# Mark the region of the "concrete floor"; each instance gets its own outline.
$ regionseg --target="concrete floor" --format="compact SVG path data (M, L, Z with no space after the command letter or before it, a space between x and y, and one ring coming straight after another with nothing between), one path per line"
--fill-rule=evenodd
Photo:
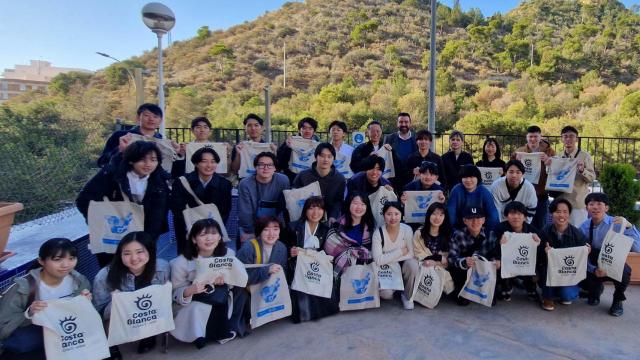
M378 309L342 313L310 323L294 324L285 319L262 326L246 338L234 340L224 345L211 344L199 351L191 344L178 343L171 338L168 354L164 354L158 349L143 355L137 355L133 344L121 348L126 359L169 359L306 359L444 359L640 359L640 286L632 286L628 289L624 315L619 319L608 315L613 290L613 286L607 286L599 307L590 307L583 298L569 306L557 305L554 312L544 311L527 299L522 291L516 290L511 303L499 302L493 309L474 304L460 308L448 298L432 311L419 305L412 311L404 310L399 301L382 301L382 306Z

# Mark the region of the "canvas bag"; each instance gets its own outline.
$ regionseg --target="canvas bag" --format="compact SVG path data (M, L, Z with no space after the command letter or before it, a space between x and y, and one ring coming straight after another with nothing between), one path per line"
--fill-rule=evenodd
M80 295L75 297L47 301L47 307L33 316L32 323L43 327L44 345L47 359L55 360L81 359L86 360L106 358L110 356L102 320L90 301L84 296Z
M401 268L399 262L388 263L390 264L379 265L375 264L375 269L377 274L379 286L379 290L404 290L404 286L402 273Z
M194 279L194 282L209 284L213 284L214 280L221 275L224 277L224 284L241 287L246 287L248 279L248 275L244 264L239 260L233 256L224 256L222 257L212 257L204 258L199 256L196 260L196 275Z
M355 265L348 266L341 276L340 293L340 300L339 305L340 311L358 310L372 308L378 308L380 305L377 273L373 268L373 264ZM350 263L355 264L355 260Z
M251 297L251 327L254 329L265 324L291 315L292 308L288 285L283 270L271 275L265 282L249 286Z
M458 296L488 307L492 306L493 297L497 279L497 275L496 264L479 255L474 255L475 259L475 266L468 269L466 281Z
M175 329L172 308L172 285L169 281L162 285L151 285L135 291L127 292L116 292L112 293L111 313L109 327L108 345L111 346L131 342L166 332Z
M333 275L332 256L326 255L324 251L318 251L311 249L299 249L296 264L293 282L290 289L296 290L311 295L327 298L331 298L333 285Z
M353 175L350 165L351 157L345 155L340 152L336 152L336 157L333 163L336 169L336 171L343 175L347 179L351 178Z
M92 253L115 253L117 247L121 239L130 232L140 231L144 231L144 210L143 206L130 201L127 195L121 191L124 201L111 201L105 196L102 201L95 201L91 200L89 204L87 219L89 229L90 241L88 247Z
M542 169L541 156L545 153L539 152L528 153L524 152L516 152L525 168L524 178L528 180L533 184L538 184L540 176Z
M384 186L380 186L377 191L369 195L369 198L375 222L375 229L383 225L384 225L384 217L382 211L384 204L388 201L397 201L397 196L393 191L387 190Z
M533 234L529 233L524 233L504 232L508 240L506 244L501 244L501 278L511 278L519 276L531 276L536 275L537 247L539 244L533 240Z
M172 145L170 140L166 139L160 139L153 137L130 133L129 133L132 137L132 142L141 141L147 141L154 142L158 147L160 151L162 157L162 161L161 165L163 169L169 173L171 173L173 162L177 159L177 155Z
M395 169L393 159L393 155L392 151L387 149L383 145L374 153L385 160L385 167L382 173L382 177L387 178L394 178L396 174L395 173Z
M183 175L179 179L185 189L194 199L199 205L199 206L192 208L186 207L182 212L188 232L196 221L203 219L213 219L219 224L222 232L222 237L224 242L230 241L224 221L222 219L216 204L205 204L196 196L188 182Z
M191 172L196 168L191 161L192 155L198 150L205 147L211 148L219 155L220 159L216 169L216 173L222 174L226 174L228 170L227 143L217 143L209 142L201 143L191 142L186 144L185 167L185 173Z
M253 161L258 154L262 152L273 152L271 148L271 144L267 143L262 143L251 141L243 141L241 144L243 145L242 150L239 151L240 161L240 167L238 171L238 177L243 178L248 177L256 174L256 171L253 165Z
M403 218L405 223L423 223L425 219L427 208L433 203L437 201L442 192L438 190L436 191L406 191L403 193L407 195L407 200L404 206L404 214Z
M424 267L421 263L418 275L415 280L411 300L417 302L430 309L435 308L438 304L444 289L444 283L443 279L445 270L437 266Z
M500 172L501 168L483 167L478 167L479 171L480 171L482 180L482 184L488 187L492 185L495 181L501 177Z
M318 143L317 141L310 139L305 139L299 136L293 136L291 139L291 157L289 161L289 169L296 174L311 168L312 164L315 160L314 153Z
M576 246L578 247L562 248L559 249L553 248L547 252L548 265L547 269L546 286L554 287L557 286L572 286L577 284L586 278L587 269L588 251L587 246Z
M619 282L621 282L627 257L634 242L634 240L624 234L624 224L621 224L619 232L615 232L612 224L603 241L601 249L597 260L598 266L606 272L606 276Z
M569 158L563 158L553 157L550 167L545 190L567 193L573 192L573 187L577 171L577 160Z
M303 207L305 202L309 197L314 196L322 196L320 186L318 180L306 186L300 188L288 190L283 191L288 212L289 213L290 221L297 221L301 216Z

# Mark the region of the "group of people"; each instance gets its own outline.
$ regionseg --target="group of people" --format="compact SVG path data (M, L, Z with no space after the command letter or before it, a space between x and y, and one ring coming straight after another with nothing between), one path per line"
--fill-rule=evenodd
M160 107L146 103L137 110L138 125L130 130L115 132L107 141L99 160L100 171L81 189L75 204L90 224L90 207L97 202L129 202L143 206L144 218L143 231L131 231L118 241L114 253L95 253L102 268L91 283L75 270L78 251L68 239L51 239L41 246L36 267L24 278L17 278L0 300L0 344L9 355L42 350L42 331L30 322L32 315L46 308L48 300L81 295L90 298L105 322L109 321L112 292L134 291L155 284L172 283L176 330L171 335L200 349L213 340L222 343L248 334L250 294L245 288L229 285L222 276L208 284L196 281L197 259L233 256L247 266L247 286L261 283L282 271L291 283L299 254L307 250L323 251L333 257L333 289L331 299L291 290L293 322L309 321L339 312L340 278L350 266L358 264L400 264L404 288L398 295L405 309L413 309L414 284L421 267L439 267L447 271L446 287L460 306L468 305L468 300L457 296L480 255L493 263L498 270L494 300L510 301L514 287L523 287L529 298L540 303L544 310L554 310L556 301L568 305L583 293L590 305L599 305L604 281L613 281L615 288L610 315L621 316L631 269L626 265L622 281L612 280L596 263L608 229L624 227L624 234L634 239L632 251L640 251L640 231L623 218L609 215L609 200L604 193L589 193L588 185L596 178L591 156L578 147L578 130L568 125L560 131L564 149L558 157L537 126L528 127L525 144L504 163L497 139L486 139L481 160L474 164L472 155L464 151L464 133L454 130L449 137L450 150L440 157L431 150L434 135L426 130L413 131L410 114L399 113L396 132L382 139L382 125L374 120L367 125L368 141L354 148L344 141L348 130L344 121L333 121L329 127L331 142L317 142L317 121L305 117L298 123L299 139L314 141L313 161L307 169L291 168L294 137L278 146L264 142L262 118L252 113L244 119L246 140L219 152L207 145L190 152L189 145L166 141L163 150L157 141L163 138L156 131L163 117ZM550 249L586 246L589 250L587 279L573 286L546 286L546 254ZM510 240L506 233L527 233L538 243L536 275L504 279L500 276L501 246ZM576 175L571 192L554 193L552 203L545 186L550 165L555 158L576 158ZM403 223L404 208L412 191L438 191L421 223ZM171 211L179 255L169 263L157 257L156 241L168 230L167 215ZM294 219L286 204L284 191L304 187L317 182L322 192L304 199L300 217ZM241 177L237 186L238 227L237 242L226 242L225 234L232 207L232 181L236 177ZM381 220L376 222L370 196L382 188L395 193L398 200L382 203ZM537 153L541 169L536 185L525 178L527 170L521 159L524 153ZM198 117L191 124L196 143L209 143L212 125L205 117ZM214 204L220 214L218 218L187 219L183 211L205 204ZM486 186L480 169L496 168L501 177ZM145 353L155 346L155 336L138 341L138 353ZM393 299L394 290L379 290L381 299ZM123 358L116 346L110 348L112 359ZM227 174L217 172L220 163L227 163ZM257 144L261 151L251 154L246 151ZM384 176L392 162L394 177ZM380 149L389 153L385 161ZM186 173L187 162L194 170ZM167 148L174 156L167 160ZM171 170L162 167L168 160Z

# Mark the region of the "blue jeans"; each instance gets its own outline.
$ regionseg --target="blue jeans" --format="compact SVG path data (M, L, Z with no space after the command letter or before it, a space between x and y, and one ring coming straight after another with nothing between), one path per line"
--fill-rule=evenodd
M535 214L532 219L531 225L533 225L536 229L540 230L547 224L548 210L549 203L548 196L544 195L545 196L539 197L538 196L536 209Z
M44 355L43 332L42 327L31 324L27 326L17 328L9 337L2 341L2 345L6 351L17 354L27 353L36 350L41 349Z
M561 301L572 301L577 299L579 294L579 288L578 284L573 286L564 286L554 287L542 286L542 297L545 299L549 299L560 298Z

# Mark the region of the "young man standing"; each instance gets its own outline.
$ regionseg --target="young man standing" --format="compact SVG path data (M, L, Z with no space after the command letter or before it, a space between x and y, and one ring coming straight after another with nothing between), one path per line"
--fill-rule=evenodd
M331 144L334 148L336 152L344 155L348 158L351 158L354 148L350 145L344 142L344 138L347 132L348 132L346 124L342 121L338 120L334 120L329 126L329 130L331 137Z
M418 149L417 147L415 134L411 130L411 118L409 114L404 112L398 114L397 121L397 132L386 136L384 140L384 144L389 144L392 148L399 161L394 163L395 173L396 175L393 182L396 189L401 189L414 178L412 176L408 176L408 158Z
M461 131L455 130L449 135L450 150L443 155L442 159L444 170L443 176L447 190L451 191L455 185L459 184L461 180L460 181L459 173L462 166L467 165L474 165L472 155L467 152L463 151L464 135Z
M365 170L363 162L366 158L380 149L383 145L381 141L382 139L382 126L380 122L373 120L367 126L367 135L369 138L368 142L358 145L353 152L350 165L354 175L361 171ZM386 144L385 146L388 150L392 150L391 145Z
M407 176L411 179L420 174L419 170L424 161L428 161L437 165L437 170L438 172L440 185L444 188L446 188L444 176L444 169L441 157L433 152L432 152L430 148L433 141L433 134L428 130L419 130L416 134L417 151L410 155L407 161Z
M287 176L292 183L296 175L289 168L289 162L291 159L292 154L291 141L291 137L289 136L286 141L279 146L277 150L277 161L276 163L278 170ZM309 117L305 117L298 122L299 135L304 139L317 140L315 135L318 125L317 121L314 119Z
M266 143L262 136L263 134L263 126L264 120L257 115L250 112L243 121L243 124L245 128L245 139L251 141L261 143ZM237 152L241 151L244 145L241 143L234 146L231 153L231 157L230 170L235 173L237 173L240 167L240 157ZM272 151L275 153L277 148L275 144L271 144Z

